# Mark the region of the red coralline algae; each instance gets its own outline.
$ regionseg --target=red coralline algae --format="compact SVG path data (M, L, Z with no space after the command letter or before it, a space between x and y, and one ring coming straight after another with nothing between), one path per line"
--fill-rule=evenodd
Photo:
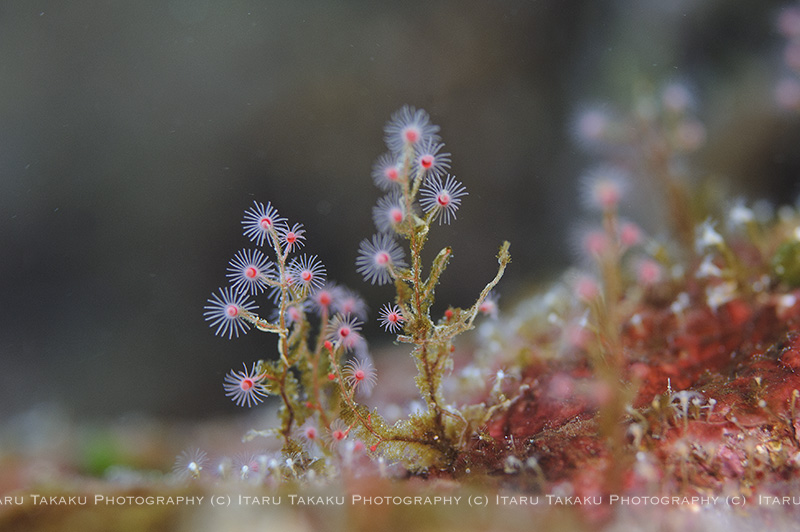
M539 361L529 364L522 375L521 392L502 413L497 414L485 428L494 441L475 440L468 462L489 461L489 471L503 472L505 459L510 453L522 460L533 456L546 482L545 493L566 480L575 492L596 491L607 494L621 486L623 492L717 492L733 484L747 496L759 488L790 477L798 466L800 421L796 414L800 384L800 331L796 330L800 313L796 307L779 311L769 297L762 302L735 299L714 312L704 305L692 306L680 317L669 309L643 304L637 314L642 317L637 327L625 326L622 338L631 408L619 422L627 430L626 448L614 449L600 436L600 409L605 399L600 383L584 359ZM623 483L616 487L608 482L616 468Z

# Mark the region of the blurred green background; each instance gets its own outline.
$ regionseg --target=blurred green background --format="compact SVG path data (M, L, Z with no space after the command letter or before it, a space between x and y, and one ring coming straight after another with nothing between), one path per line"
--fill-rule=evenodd
M374 311L391 298L390 288L369 288L353 268L359 242L373 233L370 209L381 193L370 182L371 163L384 151L382 127L392 113L406 103L429 111L454 159L452 171L469 189L455 223L435 233L428 252L452 244L456 254L438 292L440 304L469 305L495 270L497 246L510 239L513 262L499 291L506 306L538 280L551 278L572 261L567 235L581 217L574 183L594 159L576 147L569 130L577 112L589 104L627 109L635 85L683 81L695 90L698 115L708 129L708 146L691 161L701 176L709 173L730 179L733 193L791 203L797 193L799 120L778 113L770 97L781 70L781 38L774 28L779 1L669 0L305 1L184 0L96 1L19 0L0 3L0 411L0 419L38 403L59 403L68 411L87 416L112 416L131 411L181 418L242 411L223 396L221 379L230 369L275 354L275 337L253 333L232 342L214 336L201 317L205 301L225 280L226 262L248 242L240 234L242 212L255 200L272 203L292 221L305 224L308 251L323 258L331 278L363 292ZM653 233L661 223L633 201L626 207ZM390 338L376 331L373 345Z

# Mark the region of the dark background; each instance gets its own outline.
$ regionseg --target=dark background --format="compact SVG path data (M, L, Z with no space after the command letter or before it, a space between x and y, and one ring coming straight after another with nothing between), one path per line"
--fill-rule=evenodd
M513 262L500 289L506 308L540 281L552 278L572 260L566 236L581 217L573 183L593 160L574 145L569 126L584 105L628 106L634 84L683 80L696 91L698 114L708 129L709 145L692 160L699 173L724 176L736 194L790 203L796 194L798 121L774 110L770 92L780 72L781 39L773 28L780 1L705 0L370 1L28 1L2 1L0 10L0 417L43 402L59 402L69 411L92 416L114 416L131 410L179 418L240 411L222 395L221 381L229 369L275 354L275 337L255 333L231 342L214 336L202 319L202 308L212 291L224 284L227 260L248 243L240 233L242 212L255 200L274 203L283 215L306 225L309 252L321 256L332 279L362 291L374 311L391 298L390 288L369 289L353 268L359 242L372 234L371 209L380 194L369 179L372 162L384 151L382 125L404 103L427 109L454 158L452 171L469 189L455 224L436 229L428 252L450 243L456 254L438 293L441 304L469 305L495 271L497 245L510 239ZM627 207L653 232L661 223L632 201ZM377 332L373 345L389 337Z

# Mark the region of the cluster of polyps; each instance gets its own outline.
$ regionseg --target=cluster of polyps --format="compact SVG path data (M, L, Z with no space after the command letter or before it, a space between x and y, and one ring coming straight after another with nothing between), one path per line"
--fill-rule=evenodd
M284 451L287 456L308 456L304 451L320 448L318 442L328 443L321 452L330 454L336 444L347 436L353 424L341 428L341 403L356 409L355 395L369 393L376 380L376 373L360 330L366 315L366 304L354 292L327 280L325 268L317 256L297 253L305 244L305 231L301 224L287 222L272 205L257 202L244 213L243 234L262 249L245 249L237 252L227 267L229 286L222 288L207 301L204 316L217 335L233 339L253 328L278 335L278 360L260 361L231 372L224 379L223 390L237 405L250 407L262 402L269 395L278 396L282 402L280 411L281 427L273 431L284 438ZM264 294L274 308L267 319L258 315L258 306L251 298ZM302 427L313 427L312 433L321 437L310 440ZM312 328L317 334L313 344L309 338Z
M229 263L227 270L230 286L221 289L208 300L204 314L216 334L230 339L248 331L252 325L261 331L278 333L282 340L278 345L281 360L288 366L291 356L286 342L291 328L306 322L306 312L313 312L321 318L320 335L348 352L355 351L360 360L359 367L370 368L363 339L359 333L361 320L365 318L365 306L357 295L332 283L326 283L326 269L316 256L294 255L305 243L305 231L300 223L289 224L270 203L256 203L246 211L242 222L244 235L260 247L266 245L272 248L275 259L271 260L260 249L245 249L238 252ZM267 394L269 381L276 378L255 363L250 370L231 371L225 378L224 391L240 406L251 406L262 401ZM249 297L266 292L276 307L271 321L255 315L258 307ZM373 374L362 381L373 382ZM350 380L356 385L361 381Z
M432 223L450 224L466 192L462 184L449 174L450 155L443 152L437 129L424 111L404 106L385 127L388 152L380 158L373 169L374 182L388 193L374 208L373 217L379 232L362 242L355 267L373 285L393 282L398 292L394 301L383 305L377 319L388 332L399 333L398 340L415 345L413 354L420 374L416 380L428 408L427 414L391 428L376 414L355 402L356 393L368 392L375 383L375 372L361 334L366 305L351 292L326 280L325 268L315 255L296 255L305 243L305 231L300 223L291 224L270 204L257 203L244 213L244 235L267 251L256 249L242 250L230 261L227 275L231 284L209 298L204 315L216 334L231 339L253 328L279 335L277 360L258 362L228 374L223 385L226 394L242 407L260 403L268 395L278 395L283 403L279 414L285 454L306 456L315 448L326 454L353 433L354 444L374 452L383 444L386 454L403 458L411 446L416 456L428 455L426 463L455 459L456 434L463 435L466 420L443 402L440 382L448 366L454 336L471 328L478 313L496 315L496 299L490 292L499 281L510 258L506 242L498 255L500 269L470 309L449 309L437 325L429 316L435 289L452 253L449 247L441 251L424 279L420 255ZM268 320L256 314L258 307L250 298L265 292L276 308ZM410 264L406 263L406 252L395 239L399 237L408 240ZM319 316L319 323L313 326L308 322L311 315ZM311 329L317 333L315 342L309 340Z
M378 233L362 242L356 264L359 272L372 284L385 284L398 281L406 283L415 293L415 300L418 306L429 297L441 271L435 267L425 289L421 288L421 265L419 256L430 226L434 222L448 224L455 219L463 197L468 194L464 186L448 173L451 161L450 154L443 151L444 146L438 134L440 128L433 124L425 111L406 106L393 115L385 128L385 142L389 151L379 157L373 167L372 177L376 185L387 193L373 209L373 217ZM406 318L415 314L415 309L402 303L405 298L398 292L398 302L385 304L380 311L380 323L387 331L398 332L410 321ZM412 264L410 270L405 260L405 252L394 239L399 236L410 241ZM481 300L484 309L495 300L484 295ZM494 314L493 308L483 312Z
M409 107L404 107L395 114L385 128L385 140L389 151L376 161L372 174L375 185L388 192L373 209L373 218L379 233L361 243L359 256L356 263L359 271L370 283L385 284L402 277L399 270L406 267L404 250L394 241L395 234L411 238L415 227L422 225L426 227L433 221L449 224L459 207L462 199L467 193L462 184L446 172L450 167L450 154L442 152L444 145L440 142L438 126L432 125L426 112ZM390 307L381 321L388 330L395 330L403 320L402 313L392 312L397 307ZM424 219L417 216L416 200L425 214Z
M378 232L361 243L356 266L367 282L380 285L394 283L395 299L383 305L379 314L380 323L387 331L398 334L398 341L415 345L412 353L418 369L416 382L428 410L405 423L397 424L393 429L382 431L380 421L364 423L364 427L377 445L403 442L401 453L414 446L419 456L428 455L431 461L451 460L457 444L453 434L464 432L465 420L452 405L445 405L441 392L442 377L449 366L455 336L471 327L478 314L497 315L496 297L490 292L499 281L510 258L506 242L497 257L501 267L496 276L484 289L470 309L448 309L436 323L431 319L430 312L436 286L452 255L450 247L441 250L428 271L424 272L421 255L432 225L450 224L455 218L463 198L467 195L466 188L449 172L451 159L439 137L439 127L433 124L425 111L406 106L394 114L384 129L388 152L380 156L373 167L372 177L376 185L386 193L373 209L373 219ZM401 241L407 241L410 260L406 263L406 253Z

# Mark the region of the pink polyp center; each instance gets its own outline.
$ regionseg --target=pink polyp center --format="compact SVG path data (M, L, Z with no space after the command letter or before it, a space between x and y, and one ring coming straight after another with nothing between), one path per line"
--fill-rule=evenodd
M588 252L593 255L600 255L604 253L608 246L608 240L605 234L599 231L592 231L585 239L585 247Z
M388 321L395 323L399 322L401 318L400 317L397 313L392 313L387 316Z
M251 267L246 268L245 272L244 272L246 277L251 279L255 278L258 274L258 272L256 268L251 266Z
M618 184L610 181L602 181L596 184L596 190L595 192L597 201L603 209L610 209L616 207L620 201L622 193Z
M446 192L442 192L436 197L437 202L440 206L445 207L449 205L451 201L449 194Z
M399 175L398 171L396 167L390 167L385 170L385 174L387 178L388 179L392 181L397 181Z
M261 218L260 225L263 229L269 229L273 224L272 220L268 217Z
M239 313L239 310L238 306L231 304L232 305L228 305L225 309L225 313L226 313L228 317L233 318L237 317Z
M348 327L341 327L339 331L339 336L343 338L347 338L350 335L351 331Z
M335 440L340 441L344 439L346 435L345 435L344 431L340 430L335 430L332 432L332 436Z
M390 261L390 258L387 252L379 252L375 257L375 261L377 265L383 266L387 265Z
M297 240L297 235L293 232L288 232L285 238L287 243L292 244L296 242Z
M364 370L356 370L353 375L355 380L359 382L363 381L366 377Z
M330 305L332 301L332 299L331 295L327 292L322 292L319 296L318 300L320 305L325 306L327 306L326 307Z
M308 439L312 440L316 438L316 431L317 430L312 427L306 429L305 434Z
M403 213L401 209L393 209L390 214L391 218L394 223L400 223L403 219Z
M428 169L433 165L434 159L432 155L425 155L420 158L420 163L423 168Z
M307 283L308 282L313 278L313 273L307 270L306 270L302 272L301 272L300 276L303 281Z
M640 281L645 284L654 284L661 278L661 269L659 265L652 261L646 260L641 263L638 268L638 276Z
M641 237L641 232L635 224L631 223L626 223L621 227L620 232L620 240L623 245L628 246L632 246L636 244L640 241Z
M607 208L611 208L615 206L619 203L619 194L614 190L602 190L600 193L600 201L603 207Z
M254 381L248 378L246 378L242 380L240 384L240 388L244 391L249 391L254 385Z
M596 298L599 294L599 288L597 284L594 280L584 278L584 279L579 280L576 287L576 291L579 298L583 300L592 300Z
M417 129L413 128L409 128L404 131L404 137L405 141L411 144L416 143L419 139L420 133Z

